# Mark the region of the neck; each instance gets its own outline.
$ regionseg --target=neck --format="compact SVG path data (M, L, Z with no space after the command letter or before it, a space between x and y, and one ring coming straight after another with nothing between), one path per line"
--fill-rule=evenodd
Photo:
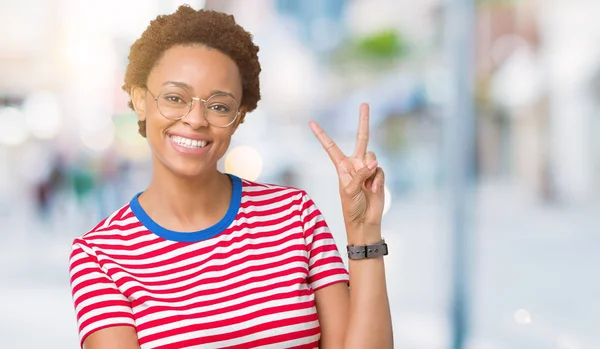
M197 177L184 177L178 176L163 166L155 161L153 177L149 186L139 198L140 204L149 216L160 225L168 229L179 231L195 231L207 228L218 222L225 215L230 203L232 187L229 177L215 169Z

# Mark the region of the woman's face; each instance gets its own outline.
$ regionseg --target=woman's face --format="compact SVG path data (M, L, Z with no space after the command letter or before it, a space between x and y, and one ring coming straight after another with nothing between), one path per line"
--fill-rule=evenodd
M192 96L206 100L217 93L230 94L239 106L242 98L242 87L240 75L237 66L233 60L219 51L201 46L175 46L166 51L148 77L147 89L135 88L133 92L133 101L139 120L146 120L146 135L155 159L172 172L183 177L197 177L216 170L217 161L226 153L232 136L238 125L244 110L240 107L240 113L232 124L226 127L216 127L209 124L205 118L203 108L204 102L196 100L193 108L183 119L175 121L168 119L159 112L154 97L160 97L161 91L180 91L184 89ZM170 103L182 102L176 95L167 96ZM222 106L212 106L218 110L223 110Z

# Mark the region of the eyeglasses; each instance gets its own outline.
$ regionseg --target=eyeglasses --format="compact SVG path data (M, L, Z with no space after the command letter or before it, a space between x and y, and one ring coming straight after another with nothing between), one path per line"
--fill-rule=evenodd
M192 97L190 93L182 87L171 86L164 88L156 97L147 87L146 89L152 96L156 102L157 108L161 115L170 120L178 121L182 119L189 114L194 107L194 101L203 101L203 113L204 117L209 124L215 127L225 128L231 125L237 118L239 114L238 104L233 97L225 93L218 93L211 96L207 100L197 97Z

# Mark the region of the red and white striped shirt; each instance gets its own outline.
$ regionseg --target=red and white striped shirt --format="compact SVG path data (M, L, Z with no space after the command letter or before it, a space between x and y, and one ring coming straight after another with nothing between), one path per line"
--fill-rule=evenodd
M92 332L111 326L126 325L135 327L142 348L318 348L320 332L313 292L328 285L349 280L348 274L328 227L321 213L305 192L297 189L255 183L230 175L233 185L231 205L224 218L212 227L201 231L184 233L167 230L156 223L145 213L135 196L130 203L115 212L86 234L74 240L70 261L71 286L81 342Z

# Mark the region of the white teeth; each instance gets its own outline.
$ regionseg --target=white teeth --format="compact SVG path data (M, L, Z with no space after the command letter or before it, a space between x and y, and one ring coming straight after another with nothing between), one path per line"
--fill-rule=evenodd
M207 145L208 141L201 141L189 139L183 137L177 136L171 136L170 138L176 143L181 146L183 146L189 148L201 148Z

